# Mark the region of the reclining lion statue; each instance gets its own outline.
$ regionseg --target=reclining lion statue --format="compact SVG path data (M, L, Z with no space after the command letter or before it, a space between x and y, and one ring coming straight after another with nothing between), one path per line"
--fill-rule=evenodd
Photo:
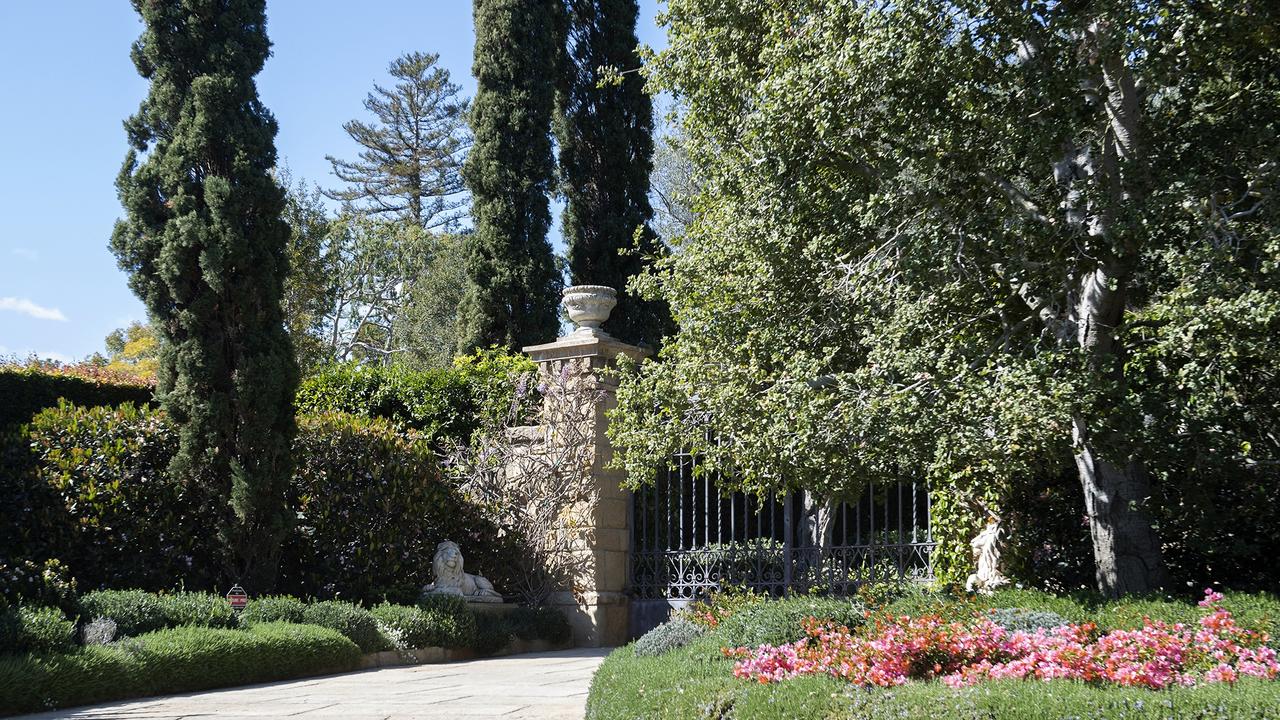
M484 577L464 572L464 562L459 546L455 543L447 540L438 544L433 563L435 581L422 589L424 595L436 594L461 596L469 601L478 602L502 602L502 597L494 589L491 583Z

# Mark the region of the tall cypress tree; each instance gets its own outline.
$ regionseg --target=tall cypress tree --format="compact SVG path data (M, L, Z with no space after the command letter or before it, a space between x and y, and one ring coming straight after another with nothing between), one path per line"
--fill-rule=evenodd
M467 267L470 283L459 312L461 350L497 345L513 348L554 339L559 327L558 297L562 282L546 236L550 221L548 194L555 176L551 137L551 120L555 101L556 69L563 39L560 0L474 0L475 46L473 72L478 84L470 115L474 142L463 168L463 179L471 193L474 227L467 253Z
M642 79L637 72L623 72L621 82L601 82L607 69L630 71L638 67L636 24L638 12L636 0L568 0L568 44L557 121L563 191L566 203L562 221L572 283L609 285L619 289L619 303L606 328L611 334L631 342L657 344L670 322L665 304L643 300L624 290L629 279L643 270L646 260L662 249L650 225L654 213L648 196L653 154L653 110Z
M295 431L292 403L298 375L290 340L284 328L281 299L290 229L281 217L285 195L269 173L275 162L276 122L259 100L254 79L269 55L264 0L132 0L146 27L131 51L137 70L151 82L149 94L125 125L131 148L116 184L128 217L117 224L110 244L163 339L158 392L164 407L180 429L179 450L169 468L216 510L230 578L258 591L270 589L290 517L286 496L291 471L290 444Z

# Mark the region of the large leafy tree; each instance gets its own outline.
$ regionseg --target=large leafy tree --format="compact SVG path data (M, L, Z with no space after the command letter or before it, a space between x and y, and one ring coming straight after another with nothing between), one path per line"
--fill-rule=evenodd
M684 145L685 140L678 124L670 124L656 141L650 184L655 214L653 228L665 245L671 243L684 234L686 228L692 224L695 214L693 205L700 191L700 182Z
M614 435L633 473L648 471L676 448L691 447L750 488L798 485L832 495L856 493L867 480L921 474L933 483L945 571L957 572L976 511L998 513L1004 487L1055 473L1063 457L1074 458L1100 590L1114 594L1149 590L1166 582L1164 552L1180 529L1152 522L1170 511L1155 499L1212 503L1216 491L1243 477L1258 487L1272 486L1280 445L1280 223L1275 202L1280 141L1280 56L1275 5L1261 2L1152 3L1128 1L1003 3L968 0L903 3L763 0L729 6L714 0L672 0L665 18L671 45L651 63L656 84L685 102L686 147L705 185L692 226L647 286L669 302L681 329L655 362L624 382Z
M410 289L429 266L434 236L412 222L371 217L361 214L344 214L332 222L325 251L328 264L333 268L328 308L321 318L320 336L334 359L341 361L356 359L381 364L391 364L411 351L403 330L403 318Z
M408 286L400 319L399 333L408 349L403 359L407 364L423 367L448 367L452 365L458 345L458 313L468 281L466 270L466 235L450 234L438 234L428 238L426 257Z
M463 179L471 193L474 230L468 242L468 288L459 311L460 351L497 345L513 349L555 338L559 326L558 297L562 281L547 236L550 221L549 198L554 172L550 123L555 99L556 69L562 47L562 10L557 0L474 0L475 40L473 72L477 80L477 93L469 114L474 142L463 168Z
M287 172L277 172L277 180L286 193L283 216L290 228L290 238L286 251L289 269L281 301L285 324L294 345L299 366L304 372L329 360L331 355L325 339L325 316L335 304L334 294L339 286L335 280L342 269L336 266L332 240L336 224L326 209L321 192L300 180L295 183Z
M131 149L116 184L127 215L115 228L111 244L135 291L144 300L160 340L158 396L179 429L179 449L170 470L199 491L219 520L218 533L226 548L228 575L257 591L271 588L282 542L291 520L285 497L291 470L289 447L295 431L292 402L298 373L280 306L290 229L281 217L285 196L272 176L276 122L259 100L254 79L269 55L264 0L185 0L181 2L133 1L146 27L131 52L138 72L152 84L138 112L125 122Z
M105 337L105 345L108 355L102 359L103 366L108 370L120 372L148 380L155 380L160 349L155 330L150 324L134 321L124 328L115 329Z
M422 228L449 227L457 222L466 204L461 176L462 155L468 144L465 121L466 100L459 98L460 87L451 81L449 71L438 66L439 55L413 52L392 61L388 72L397 82L391 89L376 85L363 104L373 117L372 123L353 119L342 127L361 148L357 161L328 157L335 175L346 187L326 191L326 195L347 204L364 214L410 220Z
M565 204L562 223L572 284L603 284L619 289L618 305L609 321L609 333L627 341L656 344L668 325L667 311L660 302L647 301L626 290L629 279L639 274L661 246L650 224L654 215L649 196L649 180L653 165L653 108L642 77L634 71L639 65L635 28L638 12L636 0L569 0L567 44L557 122L562 185ZM611 73L616 81L607 82L606 73Z

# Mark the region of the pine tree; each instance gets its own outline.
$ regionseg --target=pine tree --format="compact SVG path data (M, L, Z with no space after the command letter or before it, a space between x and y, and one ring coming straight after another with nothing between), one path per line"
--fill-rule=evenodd
M654 149L652 102L644 90L644 80L634 71L639 65L635 28L638 12L636 0L569 0L568 45L557 122L563 190L566 201L562 222L572 283L609 285L619 290L619 302L605 330L629 342L656 344L670 324L666 304L643 300L625 290L627 284L662 247L650 225L654 213L648 196ZM623 71L620 82L605 82L604 72Z
M457 222L465 202L460 174L461 155L467 146L465 122L466 101L458 98L460 87L451 81L449 71L437 66L439 55L413 52L394 60L388 69L391 76L399 81L390 89L376 85L363 104L376 118L372 124L353 119L342 126L349 136L363 148L356 162L327 157L337 178L348 187L325 191L326 196L346 203L362 213L410 220L424 228L450 227Z
M135 291L145 303L162 340L158 392L164 407L179 428L179 449L169 468L218 513L229 578L257 592L270 589L290 519L286 493L291 472L290 445L295 428L292 404L298 372L280 308L290 229L281 217L285 198L270 172L275 163L276 122L259 100L254 79L269 55L264 0L185 0L181 3L132 0L146 27L131 51L137 70L151 83L149 94L125 125L131 148L116 184L128 217L117 223L111 244Z
M476 42L473 70L478 86L470 116L474 141L462 173L471 195L475 231L469 244L467 266L470 283L460 311L460 351L497 345L513 348L553 339L558 332L558 296L562 281L546 236L550 221L548 194L552 186L554 171L550 123L554 106L556 68L562 40L560 0L474 0Z

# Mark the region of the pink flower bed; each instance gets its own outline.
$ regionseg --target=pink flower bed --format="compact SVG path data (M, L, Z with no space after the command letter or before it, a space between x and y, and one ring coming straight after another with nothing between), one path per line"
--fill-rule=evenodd
M1231 613L1218 604L1223 595L1208 589L1200 605L1209 611L1196 626L1147 620L1140 630L1118 630L1100 635L1091 623L1030 632L1009 632L982 616L966 622L947 621L938 616L880 618L865 634L852 634L847 628L810 619L806 624L806 638L778 647L725 649L725 655L735 658L734 676L768 683L806 674L826 674L863 685L894 686L915 679L936 678L956 688L989 679L1073 679L1089 682L1155 688L1202 683L1233 682L1244 676L1273 679L1280 675L1280 663L1267 635L1238 626Z

